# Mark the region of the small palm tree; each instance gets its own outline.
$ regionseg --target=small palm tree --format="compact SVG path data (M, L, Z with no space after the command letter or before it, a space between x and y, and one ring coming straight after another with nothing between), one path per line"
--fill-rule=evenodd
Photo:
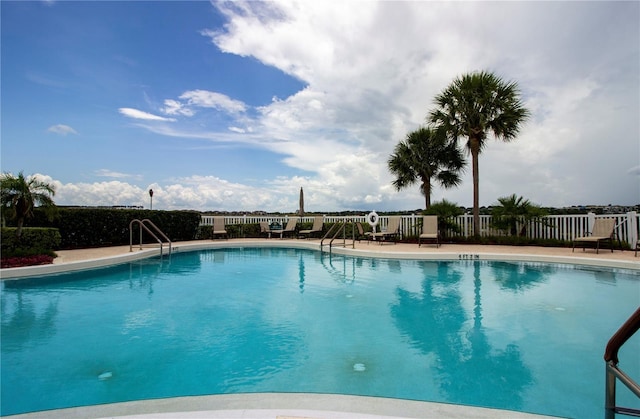
M498 198L498 204L492 210L493 223L495 227L502 230L509 231L512 236L518 235L518 225L522 223L522 227L520 233L522 236L526 235L526 225L530 220L542 217L547 215L546 211L537 205L533 204L527 199L514 195Z
M390 170L396 177L392 183L396 189L400 190L419 181L421 182L420 189L425 198L425 208L429 208L431 203L432 180L437 181L442 187L447 188L459 185L461 181L460 174L465 164L462 154L455 143L448 141L443 131L426 127L422 127L417 130L409 133L404 141L398 143L388 161L388 166Z
M55 206L52 198L55 194L55 186L39 180L34 176L27 179L21 171L17 177L9 173L3 173L0 177L0 200L3 220L5 215L16 220L16 234L17 238L21 237L23 225L26 219L33 216L33 211L35 206L39 206L51 214Z
M430 113L429 122L443 128L449 137L456 142L463 138L467 139L466 146L472 158L474 235L479 235L479 179L478 156L486 145L486 141L489 134L493 134L494 138L507 142L513 140L519 132L519 127L529 116L529 112L520 100L519 88L515 82L505 82L492 73L483 71L464 75L454 80L446 89L436 96L435 101L437 108Z

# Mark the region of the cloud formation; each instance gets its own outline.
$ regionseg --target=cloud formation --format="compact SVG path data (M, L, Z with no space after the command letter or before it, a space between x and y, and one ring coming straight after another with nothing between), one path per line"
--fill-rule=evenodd
M202 88L184 91L178 98L165 99L163 107L151 110L174 118L167 118L128 107L119 111L130 118L178 122L170 126L155 124L139 125L157 134L253 147L286 154L281 162L309 175L265 180L275 186L267 209L282 210L288 203L278 204L282 185L288 186L287 200L301 187L325 210L374 207L381 209L419 208L424 204L417 187L394 192L386 162L396 143L424 123L434 97L458 75L475 70L491 70L507 81L517 81L532 117L516 140L508 144L491 140L480 157L480 205L491 205L499 197L516 193L542 205L559 206L592 203L640 203L640 194L634 169L639 163L640 128L636 122L640 108L638 3L628 2L307 2L289 1L267 2L237 1L212 3L227 20L223 27L201 31L220 52L252 58L301 80L305 87L291 96L252 107L238 99ZM204 193L211 208L237 209L234 197L245 195L242 184L196 177L228 192L229 200L217 201L214 193ZM471 202L471 174L465 173L462 186L452 190L434 189L433 201L444 198L468 206ZM186 197L198 190L195 186L173 186L167 190ZM199 198L194 198L199 205L208 205Z
M46 131L64 136L68 134L79 134L73 128L67 125L62 124L58 124L50 127Z
M168 118L156 115L150 113L135 109L131 108L119 108L119 112L125 116L129 117L129 118L145 120L152 121L175 121L175 118Z

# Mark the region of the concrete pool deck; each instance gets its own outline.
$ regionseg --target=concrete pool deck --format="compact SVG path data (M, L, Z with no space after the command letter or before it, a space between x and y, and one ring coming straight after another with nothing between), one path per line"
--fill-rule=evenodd
M359 396L287 393L238 394L175 398L128 402L49 411L10 416L17 419L52 418L162 418L168 419L191 418L316 419L335 419L358 418L365 419L422 418L542 418L546 416L510 411L480 408L459 405ZM345 247L332 246L332 253L357 256L436 260L497 260L564 263L625 269L640 270L640 257L635 257L633 251L603 249L597 255L594 249L589 249L553 248L445 244L438 248L433 245L399 244L356 242L354 248L348 240ZM8 280L106 266L160 255L158 246L145 245L141 250L139 246L119 246L103 248L58 251L53 265L5 269L0 270L0 278ZM320 240L276 239L233 239L229 240L204 240L173 243L173 253L195 250L230 247L290 247L320 250Z
M345 247L334 245L331 250L336 254L343 254L355 256L434 260L494 260L562 263L625 269L640 270L640 256L635 258L633 250L619 250L601 249L598 254L594 249L575 248L575 253L569 248L526 246L467 245L455 244L444 244L437 248L429 243L419 248L417 244L403 243L393 244L389 243L381 244L374 242L356 242L353 248L349 239ZM133 246L132 252L129 245L111 247L56 251L58 256L51 265L4 269L0 269L0 278L4 280L93 268L137 260L159 255L161 249L156 245ZM229 240L202 240L174 242L172 246L173 252L179 252L226 247L269 247L276 246L320 250L320 240L280 239L231 239ZM167 255L168 249L166 243L162 252ZM329 251L326 243L322 250Z

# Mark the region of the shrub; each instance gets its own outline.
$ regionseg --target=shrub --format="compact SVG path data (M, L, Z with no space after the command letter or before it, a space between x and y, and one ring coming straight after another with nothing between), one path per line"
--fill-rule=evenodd
M55 256L54 250L59 249L61 241L61 236L58 230L54 228L23 228L20 239L16 239L16 228L7 227L1 229L2 240L1 245L2 258L17 257L24 257L38 255L44 255Z
M33 218L29 220L29 225L55 227L59 229L61 237L60 249L69 249L121 245L127 245L130 241L129 226L132 220L137 219L141 220L148 219L158 227L170 240L175 241L193 240L197 236L200 219L200 213L195 211L158 211L138 209L84 208L69 208L59 207L57 216L50 222L41 211L35 211ZM134 242L139 243L139 226L133 225ZM147 243L155 241L149 234L143 231L143 242Z

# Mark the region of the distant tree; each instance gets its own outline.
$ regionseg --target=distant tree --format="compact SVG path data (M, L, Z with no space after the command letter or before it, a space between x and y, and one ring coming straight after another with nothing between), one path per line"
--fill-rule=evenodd
M3 173L0 177L0 200L2 211L2 218L8 217L15 220L17 228L16 233L17 238L21 237L23 227L25 219L33 216L33 210L38 205L50 215L55 208L55 204L51 197L55 195L55 186L41 181L34 176L26 178L21 171L17 177L9 173Z
M498 203L492 208L492 222L495 227L501 230L508 231L513 236L518 235L518 227L521 226L519 234L522 236L526 235L526 226L529 221L533 219L538 219L548 214L547 212L539 206L532 203L527 199L512 194L510 196L498 198Z
M519 97L520 93L516 82L507 83L492 73L483 71L466 74L456 79L435 98L436 109L431 112L428 119L430 123L443 128L450 139L456 142L463 138L467 139L466 146L470 153L472 158L474 235L478 236L480 231L479 214L479 179L478 156L486 145L487 135L492 134L497 139L507 142L513 140L519 132L519 126L529 117L529 112L524 106Z
M447 188L459 185L461 181L460 174L465 164L462 154L455 143L448 141L443 131L422 127L406 135L405 140L398 143L388 161L388 166L395 179L392 183L396 189L400 190L420 181L420 189L425 198L425 208L429 208L431 203L432 181L438 182L442 187Z
M434 203L422 213L425 215L438 215L438 228L442 235L446 237L446 232L452 231L458 234L461 230L460 226L453 220L456 217L465 213L456 203L454 203L444 199Z

